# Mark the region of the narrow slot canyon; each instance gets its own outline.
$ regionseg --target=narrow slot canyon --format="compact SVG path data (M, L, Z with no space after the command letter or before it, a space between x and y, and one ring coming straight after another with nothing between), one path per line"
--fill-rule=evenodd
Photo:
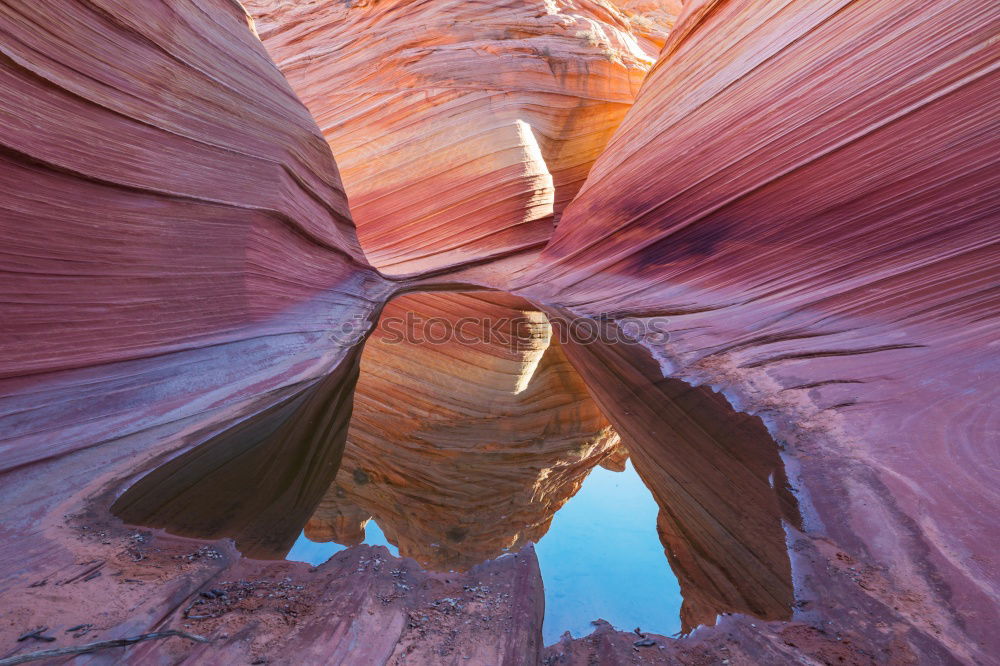
M148 0L0 0L0 582L0 666L22 663L447 665L804 664L993 664L1000 649L993 627L1000 607L997 317L1000 264L1000 6L986 0L832 0Z

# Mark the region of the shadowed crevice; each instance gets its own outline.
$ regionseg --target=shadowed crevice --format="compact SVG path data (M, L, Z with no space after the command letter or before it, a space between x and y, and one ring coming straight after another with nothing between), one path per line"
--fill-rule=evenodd
M175 535L204 539L232 538L241 552L248 557L270 559L283 558L336 475L344 447L353 404L353 394L358 375L361 347L356 345L338 365L335 370L310 387L153 470L126 491L111 507L112 512L126 523L161 528Z
M795 499L789 488L779 450L760 418L737 412L724 397L705 386L694 387L682 381L663 377L658 363L642 344L623 342L612 345L598 343L564 345L564 350L604 413L620 435L637 471L660 505L657 527L671 566L680 583L684 601L681 611L682 629L685 633L702 624L713 625L719 613L747 613L766 620L790 619L794 595L783 521L799 526L801 520Z

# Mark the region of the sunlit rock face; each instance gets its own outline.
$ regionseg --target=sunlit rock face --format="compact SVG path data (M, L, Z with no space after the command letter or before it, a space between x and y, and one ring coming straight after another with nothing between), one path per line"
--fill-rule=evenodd
M463 570L542 538L554 514L577 490L594 465L619 462L623 453L613 432L555 340L546 317L525 301L501 293L413 293L393 300L385 308L378 327L366 344L347 445L338 478L307 526L307 536L316 540L359 541L359 518L374 517L388 539L399 547L401 553L435 570Z
M683 9L683 2L679 0L612 0L615 5L625 14L632 32L640 39L643 49L658 55Z
M831 540L818 548L831 558L836 551L883 571L886 579L857 588L850 582L823 595L829 617L867 608L853 623L863 628L875 614L902 619L909 646L981 659L994 631L988 620L999 592L993 563L998 543L993 437L996 360L995 290L998 186L996 117L987 101L997 94L994 39L1000 10L993 2L797 2L786 3L690 2L629 114L564 215L526 291L535 301L559 303L580 312L670 319L670 341L649 343L667 373L724 389L739 409L761 414L800 468L792 482L812 504L806 525ZM608 415L627 443L628 419Z
M449 0L429 3L399 0L372 2L286 2L253 0L247 4L267 48L291 84L317 120L338 161L363 246L372 264L389 273L400 274L445 267L537 246L549 238L556 218L583 182L590 167L625 114L654 58L666 26L660 3L642 3L624 12L611 3L586 0Z
M671 2L289 2L254 8L268 50L257 40L238 4L226 0L50 1L0 6L0 272L0 603L4 646L32 627L67 628L96 613L100 639L121 638L187 622L200 592L247 578L272 583L290 578L310 591L298 617L269 604L204 620L211 645L146 644L129 655L139 662L278 660L298 650L304 660L349 663L354 636L369 636L362 662L403 661L412 647L424 663L441 663L439 649L472 644L481 663L537 662L542 584L532 554L452 578L421 573L404 592L391 572L410 566L364 546L339 555L313 575L303 566L243 559L219 534L280 551L295 533L267 534L254 520L282 513L304 521L337 470L349 402L335 390L329 430L305 434L277 415L319 419L311 391L347 387L357 343L332 334L346 322L369 326L395 288L368 266L359 248L392 274L443 268L540 246L552 236L536 264L514 278L507 265L436 278L435 287L482 284L514 292L547 310L588 315L607 324L669 319L670 336L624 350L562 347L663 506L658 528L685 591L685 623L708 622L713 611L737 612L660 650L636 651L633 635L612 631L552 648L552 661L711 660L725 649L732 663L990 663L997 652L996 400L997 218L996 36L1000 7L993 1L691 0L681 9ZM522 478L491 480L537 525L545 515L523 489L538 489L545 505L571 491L584 465L620 463L620 452L596 455L605 425L585 419L553 436L593 451L532 457ZM475 469L466 447L478 431L444 428L446 418L484 425L476 410L453 399L436 412L383 383L384 393L358 397L375 441L388 395L403 408L385 435L444 416L423 437ZM495 572L505 580L505 625L482 632L454 616L437 618L440 642L427 641L412 615ZM212 497L273 471L279 504L236 502L228 525L174 525L172 497ZM494 374L507 380L504 395L530 395L551 359L535 339L516 356L495 356ZM427 358L407 364L390 354L382 363L427 395L455 376L456 358ZM408 494L419 490L407 439L346 484L391 471ZM356 541L369 511L346 501L327 522L331 538ZM107 511L121 499L177 535L128 528ZM469 381L464 386L531 430L537 417ZM312 441L323 451L308 479L282 453ZM470 512L493 510L461 492L444 456L438 473ZM355 238L330 147L341 157L362 243ZM221 464L218 478L190 474L189 461L202 455ZM496 547L521 537L486 529L466 537ZM531 398L567 428L554 392ZM762 422L775 437L780 451L755 446ZM720 415L721 400L761 421ZM507 432L492 439L513 449L526 444ZM395 494L372 498L393 511ZM791 503L775 455L785 462Z

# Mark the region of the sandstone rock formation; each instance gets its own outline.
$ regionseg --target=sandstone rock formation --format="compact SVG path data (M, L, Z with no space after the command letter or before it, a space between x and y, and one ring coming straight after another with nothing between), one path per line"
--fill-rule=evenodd
M683 599L681 610L682 631L686 634L699 625L714 625L717 616L727 613L745 613L763 619L790 619L794 600L793 585L783 525L801 528L798 507L790 493L776 443L770 437L761 420L734 411L725 398L705 386L693 387L679 380L663 378L658 363L641 345L622 342L614 345L570 344L566 353L580 371L602 409L614 422L622 424L621 436L636 469L660 506L657 527L671 566L680 583Z
M363 543L366 535L366 528L371 518L371 513L356 505L347 495L343 488L334 482L326 491L302 530L306 537L313 542L322 543L332 542L346 546L353 546Z
M247 557L281 558L289 551L304 524L335 477L339 467L351 417L351 407L358 371L360 348L353 349L337 369L312 386L154 469L129 488L111 507L112 513L128 524L164 528L174 534L203 539L233 538L239 551Z
M484 2L453 0L430 3L395 0L372 2L281 2L254 0L248 3L264 43L297 93L314 115L337 158L365 252L373 264L387 273L402 274L447 267L538 246L549 238L556 218L581 185L590 167L625 114L656 54L673 2L626 3L628 12L601 0L507 0Z
M84 501L111 488L101 509L151 464L181 454L212 436L309 388L345 360L349 347L328 335L334 323L355 315L367 322L389 289L362 258L334 161L313 119L270 61L239 4L228 0L177 1L139 4L115 0L80 2L44 2L0 5L0 225L0 503L0 607L4 608L2 653L31 646L6 639L23 622L53 623L63 613L47 603L50 589L64 592L58 603L76 622L94 620L102 638L126 637L155 625L198 584L185 575L145 578L149 588L137 595L101 565L115 561L116 545L80 545L66 529L66 515L79 513ZM73 578L79 562L88 562L83 575Z
M575 493L593 466L620 455L619 441L552 335L546 317L523 300L494 292L434 293L401 295L385 307L379 325L365 345L350 431L339 475L307 526L308 538L348 543L361 540L359 517L374 517L390 542L398 546L401 553L436 571L463 570L539 540L547 531L553 514ZM452 329L462 337L443 335Z
M989 432L998 362L989 342L996 337L994 276L997 268L997 123L990 107L998 92L995 37L1000 18L996 3L802 2L691 2L685 10L635 104L564 217L523 292L533 299L614 317L663 315L671 320L670 341L648 343L666 374L723 389L738 409L762 415L794 464L791 480L805 511L806 538L789 529L794 569L804 571L795 593L828 619L841 616L857 632L874 632L881 624L908 628L897 636L923 659L987 660L995 639L988 618L997 610L997 490ZM606 412L628 447L632 418ZM824 567L838 574L822 583ZM866 569L876 580L849 572Z
M658 55L683 9L682 0L613 0L614 4L625 14L631 30L639 39L644 50Z
M129 528L107 511L129 489L153 489L143 512L163 516L184 485L201 498L261 466L249 458L207 477L189 463L199 457L234 461L246 450L268 459L303 424L271 417L304 406L326 377L347 376L359 339L335 333L370 328L388 297L403 290L500 287L552 315L586 318L612 328L668 318L671 333L626 346L561 347L666 509L659 526L687 594L686 621L707 622L713 608L737 612L649 650L611 628L546 649L548 663L710 661L729 653L732 662L989 663L996 653L998 494L995 437L998 236L997 3L988 1L688 0L680 12L672 1L372 2L253 5L268 51L232 0L49 0L0 4L0 471L0 649L3 655L32 648L15 639L32 626L54 627L61 645L201 622L213 644L158 643L133 648L139 661L351 661L355 635L373 636L360 658L377 662L538 663L541 586L530 550L461 575L413 573L412 564L361 546L318 568L238 558L233 545ZM341 436L319 436L322 469L300 496L280 501L301 522L337 464ZM781 455L763 445L758 421L726 411L727 404L766 423ZM359 244L329 146L342 162ZM233 515L235 525L260 544L251 515ZM63 629L93 622L93 635L78 640ZM343 429L347 403L337 397L332 425ZM393 281L370 267L395 273L440 272ZM490 603L501 609L497 625L480 624ZM782 461L795 502L782 490Z
M247 28L248 16L232 1L164 3L151 13L127 3L13 3L0 9L3 42L0 194L4 205L2 302L4 447L0 448L0 466L6 470L167 424L200 419L209 409L235 410L242 400L313 379L345 352L323 332L340 319L373 312L376 298L388 291L362 258L334 162L314 123ZM200 370L178 377L178 368L195 366Z

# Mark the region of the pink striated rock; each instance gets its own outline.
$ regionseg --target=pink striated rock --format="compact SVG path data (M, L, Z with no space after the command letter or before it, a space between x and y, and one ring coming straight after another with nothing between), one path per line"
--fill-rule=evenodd
M540 246L550 235L556 218L581 185L588 170L629 107L659 48L654 32L662 37L665 26L645 28L640 11L623 12L611 3L593 0L449 0L427 3L399 0L341 3L252 0L248 3L268 50L319 123L341 169L361 241L372 263L389 274L402 274L445 268Z
M56 0L43 3L6 3L0 10L0 227L4 240L0 249L0 555L3 656L11 650L21 621L53 622L59 614L49 602L51 590L65 592L58 602L77 622L94 620L98 636L110 638L142 633L161 620L175 597L191 587L184 577L152 577L140 602L109 569L92 572L106 579L67 576L81 562L115 562L115 547L96 542L96 552L82 556L65 518L102 492L104 516L115 494L154 464L186 451L234 423L304 391L345 358L351 346L329 335L333 323L356 316L366 322L389 289L361 255L334 161L313 120L270 61L239 4L225 0L137 3L109 0L79 3ZM95 618L109 606L125 612ZM331 457L340 458L335 437Z
M217 641L207 648L176 641L134 648L137 661L284 659L290 662L441 663L441 650L482 663L537 663L542 590L531 550L464 574L414 575L409 591L395 585L394 573L412 566L365 547L351 549L312 574L303 566L243 559L219 535L284 547L296 534L265 529L274 516L306 520L338 466L350 411L350 368L360 350L342 326L367 330L388 298L400 289L500 287L551 313L592 317L607 327L667 319L671 335L615 347L566 345L564 350L662 505L658 528L685 592L686 639L643 645L603 624L592 638L566 640L544 651L549 663L714 662L728 652L731 663L989 663L994 656L998 545L995 429L997 215L996 38L1000 9L986 0L910 2L692 0L685 5L647 79L650 58L680 8L669 2L578 2L281 4L260 15L263 34L293 84L287 85L234 2L167 0L158 4L53 1L0 6L0 228L0 477L0 646L43 623L58 631L88 620L102 640L200 620ZM107 513L117 499L172 531L171 492L211 499L244 488L261 490L223 525L189 525L200 541L127 527ZM503 621L480 629L486 608L441 615L429 642L413 615L487 576L501 580ZM219 583L236 595L242 579L261 581L261 591L303 586L294 604L250 595L218 617L190 618L198 593ZM372 270L360 251L327 139L344 157L346 185L372 262L398 273L442 269L437 275L393 281ZM187 466L208 450L218 477ZM305 422L271 418L304 405ZM324 388L332 411L309 400ZM299 468L285 450L313 458ZM302 494L291 475L307 470Z
M829 618L866 609L846 624L872 629L880 622L909 626L906 642L925 659L987 660L997 645L991 621L1000 589L994 555L1000 545L991 406L997 401L995 340L998 329L986 313L996 309L997 217L996 120L989 103L997 92L993 39L1000 16L996 3L803 2L690 2L626 119L597 162L521 292L584 313L670 319L670 341L646 341L665 374L721 388L738 409L762 416L794 465L792 483L805 506L805 529L839 575L847 572L843 557L880 572L879 582L843 580L820 599L810 588L822 575L804 574L797 595L822 604ZM628 431L642 424L606 411L628 446ZM808 566L801 555L792 568Z
M0 370L4 442L0 447L0 470L197 415L315 377L346 351L322 331L340 319L373 312L373 298L388 291L362 258L334 162L312 119L268 59L238 4L218 0L208 3L170 2L148 11L127 2L15 4L0 9L0 30L18 37L3 41L0 194L4 205L1 291L3 360ZM180 377L177 368L196 366L201 370Z

